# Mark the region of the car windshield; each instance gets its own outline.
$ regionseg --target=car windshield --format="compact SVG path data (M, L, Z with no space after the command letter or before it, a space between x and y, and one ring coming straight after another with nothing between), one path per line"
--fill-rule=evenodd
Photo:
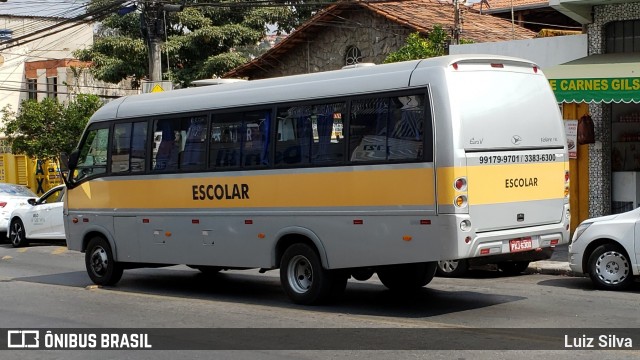
M29 189L23 186L12 184L8 184L0 184L0 195L17 196L21 196L36 197L38 196Z

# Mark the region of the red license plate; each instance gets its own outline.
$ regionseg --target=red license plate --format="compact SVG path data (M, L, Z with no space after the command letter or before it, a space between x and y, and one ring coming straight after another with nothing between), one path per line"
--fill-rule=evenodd
M533 249L533 245L531 237L527 237L525 238L510 240L509 245L510 243L510 252L518 252L531 250Z

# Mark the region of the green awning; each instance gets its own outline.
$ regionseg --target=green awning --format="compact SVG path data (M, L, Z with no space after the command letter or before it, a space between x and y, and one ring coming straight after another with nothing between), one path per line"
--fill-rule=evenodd
M558 102L568 102L621 103L640 103L640 53L621 53L594 55L575 60L543 70L556 96Z

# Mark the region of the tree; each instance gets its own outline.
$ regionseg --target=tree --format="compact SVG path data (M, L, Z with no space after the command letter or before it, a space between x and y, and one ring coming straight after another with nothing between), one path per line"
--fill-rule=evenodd
M268 29L266 24L273 24L277 33L291 31L328 1L316 0L308 1L296 0L292 1L276 0L268 3L242 0L228 0L223 2L202 4L196 0L186 0L184 10L175 12L164 12L150 11L161 2L138 2L138 9L122 16L115 14L106 17L102 22L93 46L74 52L77 59L93 62L92 72L95 78L115 84L130 77L136 87L149 73L147 35L150 26L155 26L156 33L164 33L162 51L163 77L183 86L194 80L218 76L248 61L252 54L245 49L257 48L258 41L263 39ZM88 11L104 6L113 0L92 0ZM183 4L181 0L173 0L171 4Z
M2 118L4 125L3 130L14 154L24 154L30 157L42 160L57 160L60 153L65 152L70 153L76 146L90 116L102 106L102 102L98 96L81 94L65 105L52 98L46 98L40 102L29 100L22 101L17 113L12 110L9 104L2 111Z
M413 33L409 35L404 46L396 51L391 53L385 58L384 63L389 63L427 58L445 55L446 51L445 46L448 36L447 34L440 25L435 25L431 32L428 34L427 38L423 38L419 33ZM461 39L459 43L463 44L472 42Z

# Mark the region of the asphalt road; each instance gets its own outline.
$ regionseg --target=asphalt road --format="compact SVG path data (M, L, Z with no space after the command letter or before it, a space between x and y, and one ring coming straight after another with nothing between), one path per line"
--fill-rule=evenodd
M0 359L238 359L322 359L327 358L384 359L393 358L492 359L533 358L604 359L637 358L640 354L640 332L624 330L640 327L637 305L640 300L640 285L626 292L607 292L594 290L588 278L534 274L506 277L495 271L477 270L460 279L435 279L427 287L413 295L397 295L385 289L375 277L366 282L350 281L343 298L337 303L322 306L306 307L292 304L281 290L277 271L260 274L254 270L227 272L215 277L209 277L183 266L127 271L119 285L112 287L97 287L92 285L84 269L83 254L72 252L61 246L39 245L21 249L0 244L0 329L60 329L179 329L175 336L188 332L190 328L201 328L204 333L222 329L224 333L213 333L224 342L220 348L234 348L242 338L248 348L259 347L253 350L163 351L86 350L66 351L0 350ZM608 335L620 330L634 341L634 350L607 350L555 349L564 332L573 336L575 331L586 333L594 330ZM411 349L411 344L418 336L424 336L428 347L442 350ZM521 350L495 350L496 343ZM277 344L279 349L266 351L264 344ZM338 348L325 349L325 344L339 342ZM535 329L549 329L540 335ZM433 334L432 329L446 329ZM166 345L156 342L156 347Z

